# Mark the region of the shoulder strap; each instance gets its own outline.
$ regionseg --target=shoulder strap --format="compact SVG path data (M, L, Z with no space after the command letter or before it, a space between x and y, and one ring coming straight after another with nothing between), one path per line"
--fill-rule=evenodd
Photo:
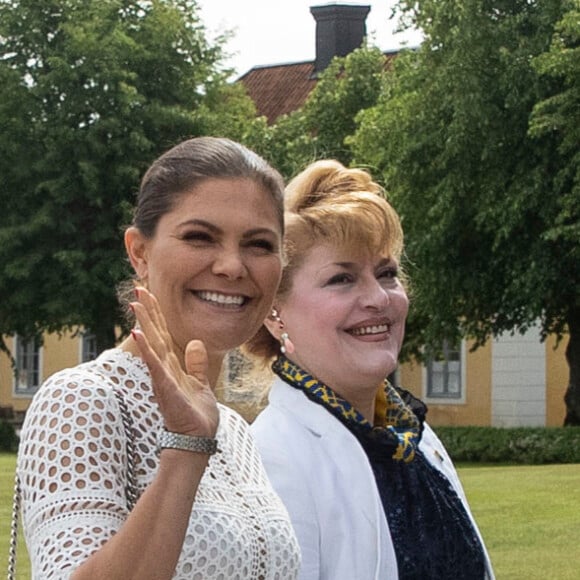
M132 418L128 410L122 393L118 390L114 388L114 393L117 399L121 413L126 439L127 471L126 493L127 507L129 511L132 511L138 498L136 479L135 458L135 448L133 424ZM21 494L20 481L17 470L15 474L11 525L7 580L15 580L18 533L21 505Z
M118 389L114 389L114 393L117 399L121 413L126 439L127 471L126 494L128 511L132 511L138 498L138 494L136 480L135 455L135 447L133 423L132 418L127 408L123 395Z
M18 532L18 527L21 501L20 482L17 471L15 475L13 501L11 526L8 569L7 580L14 580L16 567L16 556Z

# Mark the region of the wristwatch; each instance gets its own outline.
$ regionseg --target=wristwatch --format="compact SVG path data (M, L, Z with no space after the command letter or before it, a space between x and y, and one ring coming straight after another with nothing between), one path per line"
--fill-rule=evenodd
M217 440L214 438L198 436L193 436L171 432L164 429L158 434L157 441L157 450L158 454L163 448L169 448L212 455L216 453L217 449Z

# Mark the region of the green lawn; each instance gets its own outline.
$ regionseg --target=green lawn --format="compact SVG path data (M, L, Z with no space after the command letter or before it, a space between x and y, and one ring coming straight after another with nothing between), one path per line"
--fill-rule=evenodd
M580 578L580 464L539 466L476 466L459 468L460 476L473 511L491 556L497 580L576 580Z
M459 469L462 482L492 558L497 580L577 580L580 576L580 464L541 466L466 466ZM7 560L15 457L7 454L0 454L0 547L0 554L4 561L0 561L0 577L3 576ZM18 579L29 579L29 568L22 540L19 549Z

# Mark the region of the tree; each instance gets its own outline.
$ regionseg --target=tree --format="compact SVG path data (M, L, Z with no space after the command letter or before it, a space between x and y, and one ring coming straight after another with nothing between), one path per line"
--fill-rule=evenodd
M322 72L316 85L301 108L276 120L274 124L255 134L249 144L276 166L287 179L293 177L309 163L319 158L335 158L348 165L353 157L346 139L356 130L355 118L359 111L375 104L381 92L385 69L388 64L385 56L378 48L365 46L355 50L345 57L335 57L327 68Z
M547 239L570 252L569 260L580 264L580 73L580 3L576 0L564 3L565 11L563 17L556 25L549 51L538 56L532 63L540 74L555 81L555 88L546 98L535 105L531 118L530 135L557 145L558 164L554 168L554 186L558 196L555 220L545 233ZM576 295L576 302L571 298L569 321L570 334L566 355L570 369L570 381L566 396L567 410L566 424L580 424L580 364L578 360L580 349L580 300Z
M578 134L577 123L571 129L552 123L553 130L545 130L548 110L571 119L578 106L578 93L573 95L572 76L539 74L545 60L564 58L556 41L552 42L558 20L563 20L571 5L567 0L519 1L453 0L402 0L399 4L412 24L423 30L425 40L419 51L403 53L396 61L394 72L377 106L359 115L360 127L353 141L356 160L378 167L403 219L410 276L414 287L414 305L425 322L420 339L425 344L466 336L475 337L477 346L503 331L524 331L539 320L543 335L569 333L568 360L570 364L566 424L580 424L580 263L578 252L578 141L573 142L572 133ZM560 104L564 94L568 108L554 112L554 97Z
M0 217L0 335L17 333L27 337L83 326L96 334L99 349L114 344L114 328L123 320L117 308L116 284L128 274L121 238L121 227L130 221L129 209L144 169L159 153L184 138L210 132L240 138L256 114L248 98L226 82L230 72L221 65L224 36L209 44L194 0L0 0Z

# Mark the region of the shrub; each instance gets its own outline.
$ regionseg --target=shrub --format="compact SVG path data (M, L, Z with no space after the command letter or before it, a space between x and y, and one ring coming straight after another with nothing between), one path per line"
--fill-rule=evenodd
M14 427L11 423L4 421L0 420L0 451L12 452L17 450L18 442L18 438Z
M580 427L557 427L537 428L533 427L507 428L481 427L436 427L435 430L454 462L469 462L519 464L580 463Z

